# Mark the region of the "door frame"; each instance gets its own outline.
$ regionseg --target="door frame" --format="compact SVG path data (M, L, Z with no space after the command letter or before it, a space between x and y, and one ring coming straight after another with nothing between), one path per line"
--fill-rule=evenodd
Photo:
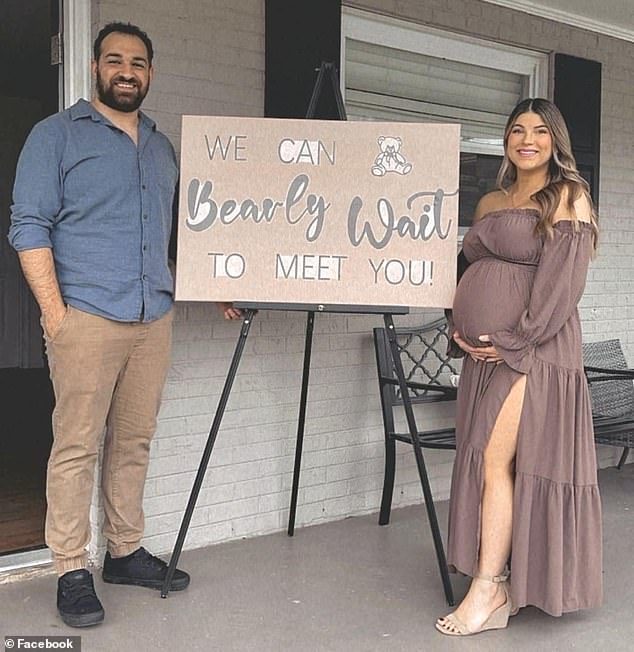
M91 0L59 0L60 26L63 36L63 61L59 78L59 109L62 110L70 106L80 98L91 99L91 73L90 68L92 41L91 16ZM49 548L30 550L0 556L0 573L24 571L37 567L52 564L52 555Z

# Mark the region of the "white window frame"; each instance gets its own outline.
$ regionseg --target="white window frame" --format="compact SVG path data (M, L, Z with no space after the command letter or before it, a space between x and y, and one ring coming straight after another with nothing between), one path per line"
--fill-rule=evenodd
M547 53L522 48L446 31L399 19L352 8L344 7L342 11L340 83L345 98L346 40L351 39L455 61L518 74L528 78L528 92L530 97L548 97L549 85L549 58ZM477 142L473 142L463 139L461 143L461 152L469 153L503 155L502 145Z

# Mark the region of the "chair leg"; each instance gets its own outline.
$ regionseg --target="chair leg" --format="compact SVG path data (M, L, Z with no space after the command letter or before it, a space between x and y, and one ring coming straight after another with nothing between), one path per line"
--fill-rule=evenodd
M617 470L621 470L627 459L630 451L629 447L624 447L622 454L619 461L617 465Z
M379 525L385 525L389 524L390 518L395 476L395 459L396 453L395 440L386 437L385 446L385 460L384 479L381 504L379 518Z

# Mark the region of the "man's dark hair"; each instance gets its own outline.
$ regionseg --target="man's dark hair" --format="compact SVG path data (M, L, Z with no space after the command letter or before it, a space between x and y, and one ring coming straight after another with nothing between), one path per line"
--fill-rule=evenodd
M142 30L137 26L130 23L116 22L111 22L103 27L98 34L93 46L93 54L95 61L98 61L101 51L101 46L104 39L111 33L121 33L135 36L142 40L146 48L148 57L148 64L151 65L153 58L153 49L152 42L147 33Z

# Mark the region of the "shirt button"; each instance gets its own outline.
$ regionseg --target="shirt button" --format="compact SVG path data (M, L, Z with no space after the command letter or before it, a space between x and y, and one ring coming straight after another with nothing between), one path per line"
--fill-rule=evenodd
M146 186L144 183L142 186L143 191L144 190L146 190Z
M145 243L142 248L144 252L145 251L147 250L147 246Z
M148 219L148 215L146 213L144 216L143 214L143 219L146 220Z
M148 278L148 277L145 273L142 277L142 279L146 281Z

